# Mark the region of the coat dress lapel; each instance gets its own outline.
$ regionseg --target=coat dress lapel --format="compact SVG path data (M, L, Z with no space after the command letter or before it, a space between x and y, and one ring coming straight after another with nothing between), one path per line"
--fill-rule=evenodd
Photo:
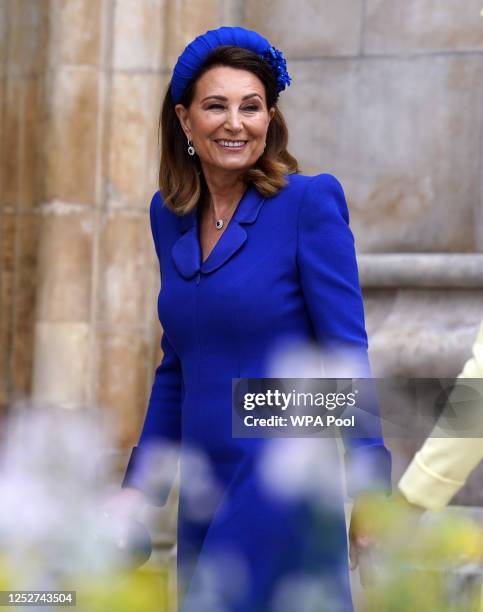
M265 199L251 183L245 191L227 227L216 243L205 262L201 262L202 257L199 236L199 227L197 209L180 218L180 226L182 234L172 247L172 258L179 273L186 279L190 279L198 273L211 273L220 267L232 257L243 245L247 239L247 233L243 225L254 223Z

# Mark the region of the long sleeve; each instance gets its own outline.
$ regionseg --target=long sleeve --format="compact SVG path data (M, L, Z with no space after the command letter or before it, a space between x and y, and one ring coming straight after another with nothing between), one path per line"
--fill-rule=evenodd
M180 435L181 406L183 394L183 382L180 361L165 332L162 333L161 344L163 355L161 362L156 369L144 422L137 446L133 448L121 487L136 487L144 492L152 504L162 506L166 501L176 475L178 450ZM154 244L160 265L160 253L156 207L160 205L160 200L155 193L150 206L150 221Z
M349 213L343 190L338 180L330 174L322 174L311 178L307 186L304 199L300 207L298 234L298 262L303 293L316 338L323 354L325 375L329 378L372 378L367 351L368 347L363 304L359 282L353 235L349 227ZM372 418L370 428L357 425L356 435L346 435L342 432L345 449L347 484L349 495L353 496L362 491L373 488L391 489L391 455L384 445L381 432L377 401L371 407Z
M483 459L483 438L479 437L471 438L449 438L445 432L440 432L438 422L430 435L417 453L403 475L398 484L398 488L408 501L430 510L439 510L443 509L464 484L472 471ZM483 378L483 321L472 349L472 356L465 364L458 378ZM483 404L480 415L483 423Z

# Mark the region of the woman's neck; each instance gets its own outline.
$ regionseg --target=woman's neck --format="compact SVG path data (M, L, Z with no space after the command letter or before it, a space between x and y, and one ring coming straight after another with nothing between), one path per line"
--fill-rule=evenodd
M207 191L204 206L217 218L229 215L237 205L246 190L246 183L242 174L235 177L212 177L204 175Z

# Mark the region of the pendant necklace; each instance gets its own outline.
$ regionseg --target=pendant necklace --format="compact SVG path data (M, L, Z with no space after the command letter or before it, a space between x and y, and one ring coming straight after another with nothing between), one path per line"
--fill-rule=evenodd
M216 212L213 207L213 217L216 229L219 230L223 229L227 220L227 218L219 217L218 219L216 216ZM233 208L231 212L230 219L232 215L233 216L239 202L233 207Z
M221 218L223 217L216 218L216 215L214 209L213 210L213 217L215 225L215 227L217 230L221 230L225 225L225 220L226 222L227 218ZM232 215L233 215L234 210L233 208Z

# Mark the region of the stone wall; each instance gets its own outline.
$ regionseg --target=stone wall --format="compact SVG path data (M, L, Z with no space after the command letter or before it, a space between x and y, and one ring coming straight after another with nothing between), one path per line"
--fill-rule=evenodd
M0 406L29 395L74 406L95 402L114 415L118 445L127 451L139 434L159 352L160 332L155 309L158 277L148 224L148 204L157 186L157 124L160 102L178 54L194 36L218 25L242 24L258 30L284 51L294 83L282 95L281 104L290 128L290 147L307 173L333 172L344 185L361 264L372 358L376 375L456 376L468 355L483 312L482 281L456 283L449 278L454 265L465 279L480 262L473 257L483 247L482 194L483 23L480 0L433 2L426 0L350 0L330 1L180 0L5 0L0 3L0 239ZM395 476L402 470L415 445L401 449L394 442L397 453ZM470 485L459 501L482 502L477 484ZM403 255L396 267L388 255ZM427 273L428 268L446 269L449 273Z

